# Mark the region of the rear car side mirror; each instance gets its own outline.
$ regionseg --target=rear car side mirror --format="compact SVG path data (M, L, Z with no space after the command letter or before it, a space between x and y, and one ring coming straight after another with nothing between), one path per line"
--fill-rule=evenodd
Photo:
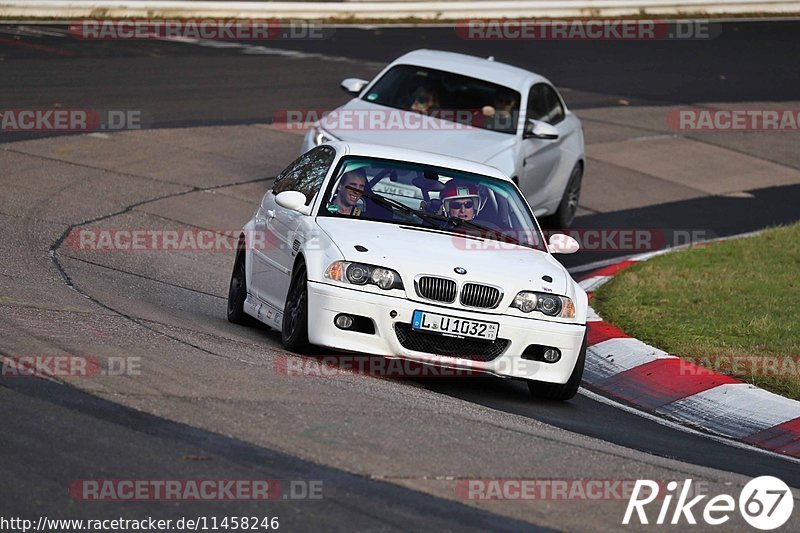
M368 81L362 79L354 78L347 78L341 82L340 87L347 93L353 96L358 96L366 85L368 84Z
M568 235L555 233L551 235L548 242L548 250L553 254L571 254L576 252L579 250L580 246L577 240Z
M525 124L524 134L524 138L533 138L551 140L557 139L559 135L557 128L547 123L533 119L528 119Z

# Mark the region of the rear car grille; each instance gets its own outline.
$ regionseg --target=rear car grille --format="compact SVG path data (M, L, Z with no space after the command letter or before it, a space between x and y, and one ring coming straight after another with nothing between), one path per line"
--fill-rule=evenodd
M506 349L511 341L507 339L497 339L493 342L470 339L460 339L444 336L414 331L408 323L395 323L394 327L398 340L403 347L410 350L436 355L451 356L476 361L488 362L500 356Z
M426 299L448 303L454 302L456 298L457 288L456 282L449 279L430 276L422 276L415 282L417 294L421 297Z
M462 288L460 300L462 305L471 307L486 308L495 308L499 303L503 293L497 288L486 285L471 283L466 283Z

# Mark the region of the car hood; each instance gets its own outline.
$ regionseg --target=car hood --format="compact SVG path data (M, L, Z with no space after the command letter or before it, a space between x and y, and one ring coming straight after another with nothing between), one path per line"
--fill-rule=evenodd
M412 287L414 277L419 274L435 275L455 279L459 282L473 282L501 286L505 292L504 300L511 299L521 290L530 290L566 294L568 283L567 275L560 264L548 253L506 243L423 228L353 219L318 217L317 224L331 237L347 261L355 261L394 269L401 275L407 290ZM462 267L467 271L465 275L455 274L456 267ZM543 276L549 276L553 281L548 283L543 280ZM366 247L367 251L357 251L355 246Z
M432 117L422 116L418 113L387 107L358 99L354 99L320 120L320 126L339 139L351 142L363 142L445 154L482 163L515 144L516 136L459 124ZM409 124L406 128L400 127L387 129L392 124ZM370 128L370 120L374 120L375 126ZM385 121L386 128L381 128L381 121ZM363 122L363 127L359 125L359 121Z

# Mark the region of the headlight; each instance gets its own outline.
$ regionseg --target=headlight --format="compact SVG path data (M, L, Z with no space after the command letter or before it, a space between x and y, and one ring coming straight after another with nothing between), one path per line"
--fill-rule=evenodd
M371 272L370 281L385 290L391 289L397 281L402 286L399 276L397 273L390 269L380 268L376 268Z
M325 278L341 282L359 285L373 284L384 290L397 289L403 289L404 287L399 274L394 270L382 267L353 262L341 261L335 261L329 265L324 274Z
M362 285L366 284L369 279L370 281L370 272L368 266L357 263L352 263L346 267L346 276L348 281L353 284Z
M315 146L329 142L338 140L338 139L320 127L315 127L315 132L313 138Z
M574 304L570 298L551 294L527 291L522 291L515 296L511 306L525 313L529 313L535 310L540 312L548 316L564 318L575 318L575 309Z

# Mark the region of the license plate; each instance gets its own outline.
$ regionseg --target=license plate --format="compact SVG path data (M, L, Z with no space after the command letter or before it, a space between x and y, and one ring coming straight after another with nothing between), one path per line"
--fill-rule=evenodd
M412 329L422 331L461 338L475 338L490 341L494 341L497 337L499 329L499 324L495 323L476 320L452 317L435 313L427 312L419 310L415 310L412 319Z

